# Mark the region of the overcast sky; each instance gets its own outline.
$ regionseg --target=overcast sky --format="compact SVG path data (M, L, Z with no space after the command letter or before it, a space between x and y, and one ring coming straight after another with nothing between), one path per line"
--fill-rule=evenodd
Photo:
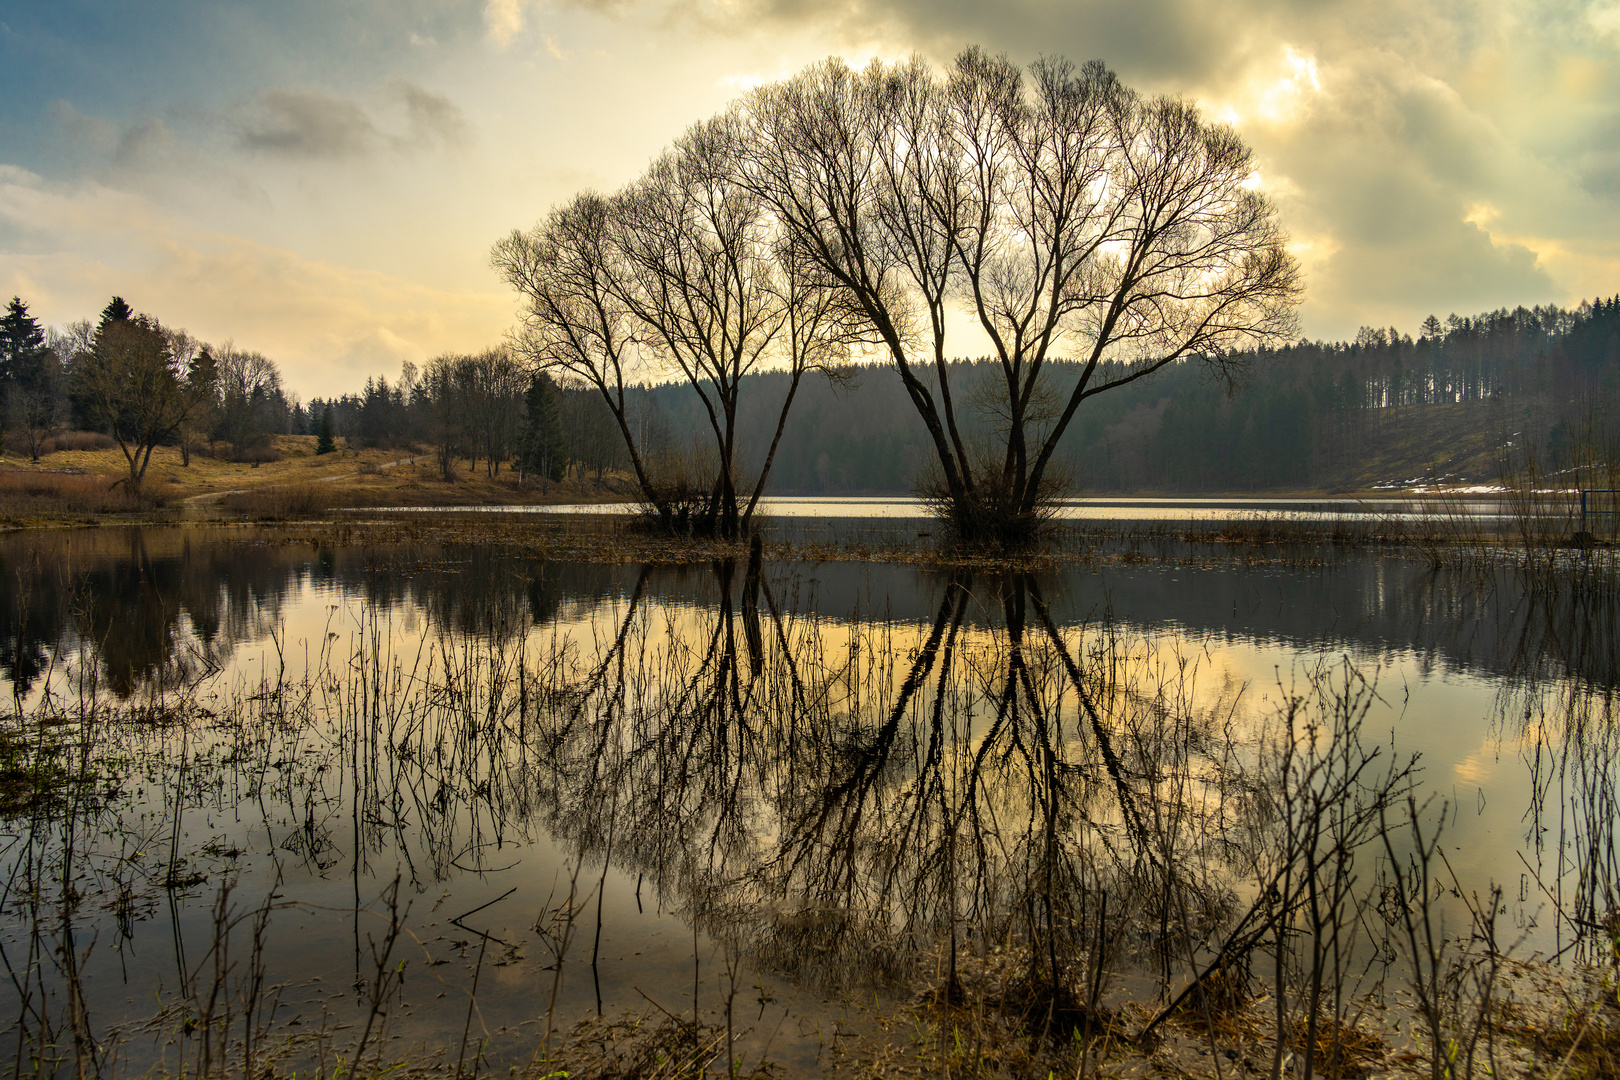
M1106 61L1135 89L1186 95L1250 141L1308 276L1302 329L1311 338L1347 338L1365 323L1415 332L1422 317L1620 293L1620 2L1150 0L1046 3L1039 0L562 0L0 0L0 293L21 295L47 324L95 315L112 294L200 337L268 353L304 397L354 390L370 373L397 375L401 362L496 344L513 321L516 301L487 265L490 243L581 188L613 189L634 176L674 135L759 81L779 78L832 53L856 63L920 52L943 63L970 42L1026 63L1043 53Z

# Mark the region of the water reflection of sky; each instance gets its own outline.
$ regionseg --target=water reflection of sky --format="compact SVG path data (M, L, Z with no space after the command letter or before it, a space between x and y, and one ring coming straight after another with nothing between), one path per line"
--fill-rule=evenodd
M1508 521L1509 509L1496 500L1435 495L1417 498L1186 498L1182 497L1140 498L1101 497L1063 500L1052 516L1061 521L1236 521L1255 520L1328 522L1376 519L1387 521L1413 522L1431 519L1462 517L1478 522ZM927 505L917 498L876 497L792 497L761 499L757 513L767 518L784 519L895 520L917 521L931 518ZM475 505L440 507L379 507L376 511L430 516L442 514L596 515L623 516L637 513L637 503L600 503L538 506Z
M1392 756L1419 755L1425 792L1448 802L1447 856L1464 884L1505 883L1531 948L1553 953L1569 931L1550 915L1544 889L1569 893L1581 872L1579 842L1595 838L1576 772L1614 769L1605 708L1615 669L1614 619L1575 600L1523 594L1510 578L1453 577L1391 558L1346 556L1329 567L1095 566L1018 582L990 575L956 579L907 567L838 563L767 566L758 605L769 661L752 682L741 615L747 586L742 568L649 568L543 563L479 547L267 545L250 533L148 530L44 537L15 534L0 541L5 676L22 713L72 698L92 679L111 703L140 704L164 686L193 695L214 717L186 734L187 771L179 772L173 731L157 727L116 728L121 758L141 763L100 822L108 835L166 850L176 790L182 790L181 843L202 881L178 894L151 887L162 856L133 861L141 905L132 938L92 956L89 975L111 995L97 1006L108 1021L143 1016L154 985L171 990L208 935L215 887L230 880L243 904L256 904L276 880L293 907L277 916L276 976L295 988L286 1005L302 1024L355 1007L347 986L381 917L378 896L396 872L404 874L413 980L398 1024L408 1040L451 1041L465 1022L466 992L483 950L481 1023L508 1049L532 1040L554 977L535 919L568 891L603 897L600 963L565 965L562 1012L690 1006L695 967L700 1005L714 1005L727 948L752 958L775 999L759 1026L820 1015L828 974L810 966L784 973L777 913L814 891L802 880L758 876L758 859L792 840L815 770L777 755L776 728L746 738L751 705L712 729L714 759L675 775L651 759L611 779L592 770L678 732L618 724L637 703L658 705L657 673L677 670L704 687L717 640L731 641L730 680L763 696L789 693L784 655L797 656L802 678L828 695L848 694L859 671L862 698L839 698L850 728L815 749L840 770L882 741L882 718L959 595L958 703L1000 684L1013 594L1044 597L1074 657L1119 649L1139 695L1165 686L1223 737L1252 741L1315 671L1349 660L1377 691L1363 733ZM632 677L566 724L567 700L530 714L500 754L437 770L398 751L429 720L425 694L453 666L514 654L567 666L577 687L616 646ZM243 730L241 702L268 681L304 686L308 730ZM400 716L368 716L352 694L357 671L399 680ZM923 766L902 754L873 775L884 805L903 801ZM963 741L934 768L960 768L995 724L982 702L964 712ZM1041 685L1056 716L1079 716L1081 701L1049 663ZM497 684L511 703L513 669L490 667L467 705L472 718ZM687 813L661 820L622 815L651 789ZM703 777L745 781L752 795L731 811ZM1005 808L1028 807L1014 774L986 784ZM101 906L86 906L87 930L118 941ZM718 886L749 911L728 932ZM916 703L924 720L939 690L926 679ZM1545 782L1547 759L1565 771L1561 788ZM777 1057L812 1052L783 1036ZM1085 756L1080 729L1058 747ZM1581 746L1565 737L1576 719L1587 726Z

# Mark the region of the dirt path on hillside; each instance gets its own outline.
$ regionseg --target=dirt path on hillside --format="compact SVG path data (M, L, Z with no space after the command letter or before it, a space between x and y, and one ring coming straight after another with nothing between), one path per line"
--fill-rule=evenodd
M252 486L200 493L183 499L181 504L188 512L216 505L226 496L252 491L267 490L292 486L305 483L333 483L358 477L361 473L357 468L355 471L317 478L313 480L301 480L294 482L281 481ZM392 468L396 466L413 464L434 458L434 454L424 454L381 463L376 467L380 470Z

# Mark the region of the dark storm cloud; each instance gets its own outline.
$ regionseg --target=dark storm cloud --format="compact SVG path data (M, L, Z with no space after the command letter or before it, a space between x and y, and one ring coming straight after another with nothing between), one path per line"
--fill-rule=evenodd
M972 0L756 0L745 9L765 23L834 25L851 43L913 44L943 62L970 41L1024 63L1043 53L1102 59L1138 90L1194 96L1237 123L1283 209L1286 226L1310 249L1307 318L1319 334L1353 332L1355 320L1403 317L1425 307L1460 311L1565 298L1540 254L1560 250L1560 237L1592 235L1581 206L1620 199L1620 97L1589 89L1614 69L1615 41L1591 31L1589 5L1539 2L1339 0L1325 4L1179 0L979 3ZM1286 86L1294 60L1308 68L1308 78ZM1569 88L1586 77L1585 97Z

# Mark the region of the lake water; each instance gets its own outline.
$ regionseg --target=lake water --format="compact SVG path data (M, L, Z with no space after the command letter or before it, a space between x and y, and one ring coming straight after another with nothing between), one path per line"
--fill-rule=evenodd
M0 669L12 704L6 730L84 781L52 801L6 807L0 935L10 979L0 983L9 1059L22 1062L79 1025L134 1067L197 1053L184 1017L255 986L275 991L259 1022L311 1060L369 1036L378 1047L518 1063L581 1017L657 1009L719 1021L729 1002L740 1054L813 1069L838 1027L937 984L957 952L1080 950L1107 938L1117 993L1143 997L1186 981L1188 963L1154 931L1172 899L1198 925L1219 926L1260 895L1288 745L1299 760L1354 743L1369 760L1365 782L1407 764L1460 896L1503 885L1504 932L1524 952L1583 954L1616 895L1614 688L1620 677L1614 598L1524 588L1512 572L1454 574L1390 555L1316 554L1296 559L1103 559L1040 575L963 574L851 562L646 566L547 562L495 545L440 546L222 529L126 529L0 537ZM1412 848L1406 833L1356 853L1357 873L1369 883Z
M1445 493L1400 495L1371 498L1320 497L1316 498L1238 497L1194 498L1095 497L1063 500L1054 514L1055 520L1066 522L1216 522L1258 520L1323 522L1373 520L1412 522L1432 519L1461 517L1483 523L1502 523L1509 517L1509 507L1491 491L1470 491L1465 498ZM763 517L797 523L806 520L876 520L919 521L931 518L927 505L917 498L879 497L787 497L762 499L757 512ZM376 509L392 513L417 514L469 513L620 516L638 512L636 503L538 505L534 506L474 505L447 507L385 507Z

